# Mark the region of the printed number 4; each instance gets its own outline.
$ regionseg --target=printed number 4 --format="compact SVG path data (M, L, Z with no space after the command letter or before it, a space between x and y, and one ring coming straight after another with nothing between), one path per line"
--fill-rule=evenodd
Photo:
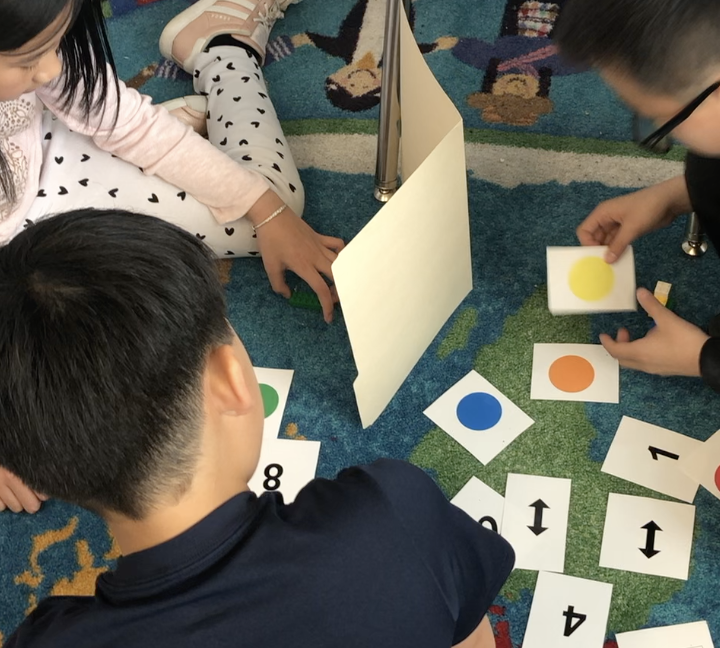
M569 606L567 610L563 614L566 618L564 633L564 637L569 637L587 620L587 615L578 613L575 613L575 609L574 606Z
M282 466L278 464L270 464L264 469L264 474L266 478L262 485L265 491L274 491L279 489L281 484L280 482L280 478L283 474L284 470Z

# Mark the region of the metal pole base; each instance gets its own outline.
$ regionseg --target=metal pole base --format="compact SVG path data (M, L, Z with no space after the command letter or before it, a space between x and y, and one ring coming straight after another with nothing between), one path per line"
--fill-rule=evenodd
M703 256L707 252L708 244L705 239L699 219L695 213L689 214L685 235L685 239L682 244L682 248L685 254L695 258Z
M386 203L393 197L396 192L398 188L397 186L390 188L376 186L374 190L374 196L376 200L382 203Z

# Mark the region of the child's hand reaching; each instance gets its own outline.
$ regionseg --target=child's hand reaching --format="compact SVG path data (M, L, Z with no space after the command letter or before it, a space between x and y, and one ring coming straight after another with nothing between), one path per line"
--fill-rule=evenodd
M608 263L612 263L620 257L627 246L644 234L669 225L677 216L692 210L684 177L679 176L670 180L654 186L601 203L585 220L577 229L577 235L582 245L605 245L610 246L605 258Z
M323 309L323 315L326 322L332 322L334 305L338 300L334 287L328 286L322 275L333 281L331 265L344 246L344 242L340 239L321 235L317 233L287 206L282 213L256 231L258 244L269 280L274 291L289 299L291 292L285 280L285 271L290 270L306 281L317 295ZM256 226L284 203L270 190L256 203L247 215L251 222Z
M600 335L600 340L608 353L619 361L621 366L659 375L700 376L700 355L703 347L709 336L696 326L684 320L662 305L647 289L639 289L637 295L639 303L654 320L656 325L642 338L631 341L629 332L623 328L618 331L616 339L606 334Z
M24 484L21 480L4 468L0 467L0 511L4 511L7 508L14 512L18 513L24 510L29 513L35 513L40 509L41 503L48 498L35 492Z

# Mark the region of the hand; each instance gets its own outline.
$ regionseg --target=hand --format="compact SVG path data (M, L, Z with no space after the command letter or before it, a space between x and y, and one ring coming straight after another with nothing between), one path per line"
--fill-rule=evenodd
M334 304L339 300L334 287L328 286L322 275L333 281L331 265L345 245L341 239L319 235L287 206L284 211L271 221L257 230L257 238L264 265L273 290L287 298L291 297L291 292L285 280L285 271L290 270L306 281L317 295L322 306L324 319L328 323L332 321ZM274 192L268 191L252 208L247 216L255 226L283 204Z
M600 340L605 349L625 367L659 375L700 376L700 353L709 336L696 326L682 319L658 302L649 290L642 288L637 291L638 301L654 321L656 325L644 337L631 342L629 332L624 328L620 329L615 340L607 334L601 334Z
M0 511L4 511L7 507L16 514L24 510L29 513L36 513L40 508L41 502L46 501L46 497L35 492L20 481L16 476L0 466Z
M627 246L642 235L668 225L680 214L692 210L684 178L679 176L666 182L601 203L585 220L577 229L577 235L582 245L609 245L605 258L607 263L612 263L620 257Z

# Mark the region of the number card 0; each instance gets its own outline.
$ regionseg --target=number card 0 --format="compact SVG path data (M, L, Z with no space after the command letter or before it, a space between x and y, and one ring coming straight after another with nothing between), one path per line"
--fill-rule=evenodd
M504 498L499 494L476 477L473 476L450 502L464 511L482 525L498 533L502 525L504 506Z
M612 584L583 579L549 572L540 572L538 578L522 648L602 648L605 638L613 588Z
M304 441L284 439L263 440L259 462L255 473L249 483L250 490L259 494L265 491L282 493L285 503L292 502L300 490L315 477L321 443L317 441Z

